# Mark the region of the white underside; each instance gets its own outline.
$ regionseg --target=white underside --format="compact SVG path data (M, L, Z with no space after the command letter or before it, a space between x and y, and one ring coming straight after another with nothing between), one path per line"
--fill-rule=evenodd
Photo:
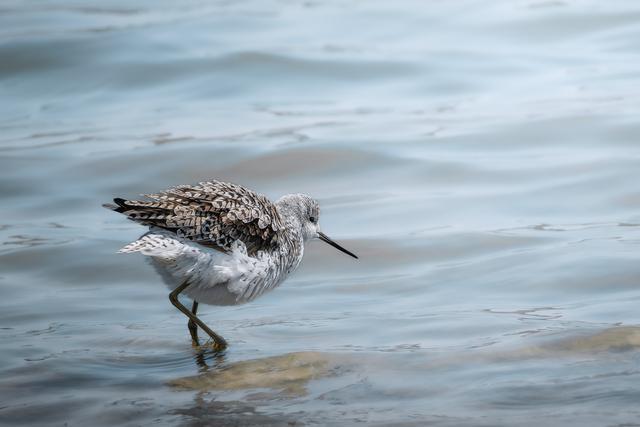
M188 280L189 286L181 293L199 302L214 305L236 305L250 301L267 291L276 287L280 280L275 280L268 273L274 264L263 252L254 257L247 255L246 246L238 240L230 253L225 253L199 245L191 241L178 238L175 234L164 231L151 231L119 251L124 253L139 252L150 257L151 262L171 291ZM265 280L268 276L272 280Z

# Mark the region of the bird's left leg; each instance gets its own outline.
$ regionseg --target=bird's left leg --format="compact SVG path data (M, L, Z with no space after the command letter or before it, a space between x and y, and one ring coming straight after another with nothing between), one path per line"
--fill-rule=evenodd
M193 345L195 346L199 346L199 343L197 331L197 326L194 321L190 318L188 323L188 327L192 340ZM198 303L195 299L193 302L191 311L194 316L196 315L198 307Z

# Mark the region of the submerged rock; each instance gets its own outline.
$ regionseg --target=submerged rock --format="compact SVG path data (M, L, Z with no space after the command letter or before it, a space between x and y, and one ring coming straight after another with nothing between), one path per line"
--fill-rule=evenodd
M623 351L636 349L640 348L640 327L634 326L626 326L624 327L614 327L598 332L593 335L578 337L574 337L556 342L548 346L548 351L571 352L579 353L586 352Z
M468 353L450 354L444 357L426 352L417 358L406 359L407 353L401 351L386 353L375 352L364 354L353 355L316 352L299 352L232 363L198 375L175 379L169 382L170 386L185 389L203 391L231 391L265 389L267 394L256 394L256 398L273 397L273 392L294 396L302 396L307 394L306 387L311 380L339 376L347 372L373 373L377 376L387 372L394 376L397 370L414 370L418 372L426 372L456 365L481 362L488 363L497 363L538 358L581 357L585 355L603 357L610 353L640 349L640 326L611 327L610 328L584 335L566 337L535 345L524 346L510 350L487 350Z
M584 333L578 336L571 336L549 341L543 344L526 346L510 351L498 351L484 354L487 359L497 362L522 359L537 358L565 357L591 355L600 355L640 349L640 326L625 326L623 327L614 327L595 332L592 331L588 334Z
M338 366L340 357L334 355L318 352L297 352L276 356L236 362L219 369L198 375L176 379L169 382L170 386L194 390L240 390L264 388L281 390L289 394L304 394L306 384L311 380L331 376L333 370Z

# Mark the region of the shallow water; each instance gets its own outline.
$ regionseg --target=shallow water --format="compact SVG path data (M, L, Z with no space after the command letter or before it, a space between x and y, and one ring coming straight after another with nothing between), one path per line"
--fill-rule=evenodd
M9 425L340 425L364 422L375 425L640 425L640 289L639 94L640 3L632 1L540 1L320 2L308 1L133 2L5 1L0 7L0 284L0 422ZM141 257L114 253L142 233L142 228L99 206L116 195L125 197L213 178L241 183L275 198L286 192L308 192L321 201L323 230L360 256L357 262L320 243L309 244L302 268L278 289L245 307L202 307L202 318L231 342L224 355L191 349L184 317L169 304L165 287Z

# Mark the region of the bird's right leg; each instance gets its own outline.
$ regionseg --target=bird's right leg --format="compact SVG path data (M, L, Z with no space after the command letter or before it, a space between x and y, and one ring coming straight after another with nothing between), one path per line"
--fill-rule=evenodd
M170 302L179 310L212 338L214 342L214 350L222 350L227 347L227 343L225 339L213 331L194 314L181 304L177 296L191 284L186 281L169 294Z
M193 320L189 319L188 326L189 331L191 336L193 345L195 346L199 346L199 342L197 332L197 326ZM198 307L198 303L195 299L193 302L191 311L194 316L196 315Z

